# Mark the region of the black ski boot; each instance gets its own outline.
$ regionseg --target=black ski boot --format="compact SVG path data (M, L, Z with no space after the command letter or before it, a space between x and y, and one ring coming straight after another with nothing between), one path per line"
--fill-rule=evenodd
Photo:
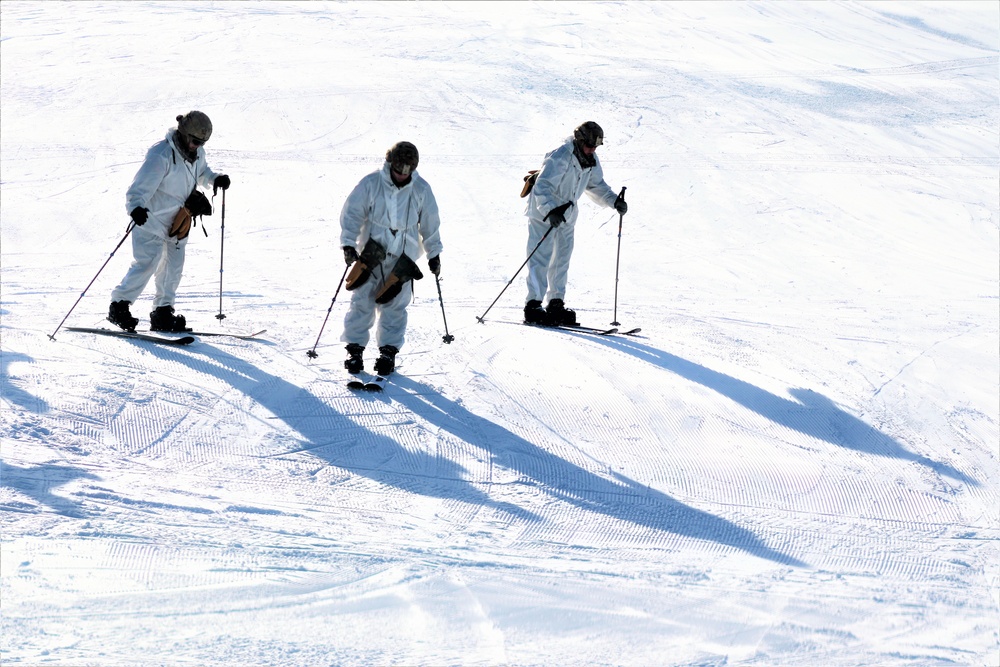
M548 304L546 311L547 319L547 323L554 326L577 326L576 314L575 311L565 308L564 303L562 299L551 299Z
M183 332L191 330L186 327L186 320L184 316L174 314L174 307L166 305L158 307L150 313L150 328L152 331L167 332Z
M130 302L123 300L115 302L111 302L109 310L108 321L128 332L135 332L135 328L140 321L132 315L129 308Z
M347 344L346 349L349 355L344 363L345 367L350 374L357 374L363 371L364 365L362 356L365 347L360 344Z
M374 367L376 373L382 376L386 376L394 372L395 362L395 357L398 352L397 348L388 345L379 347L380 356L376 361Z
M537 300L529 300L524 307L524 322L528 324L547 324L548 320L546 312L541 308L541 301Z

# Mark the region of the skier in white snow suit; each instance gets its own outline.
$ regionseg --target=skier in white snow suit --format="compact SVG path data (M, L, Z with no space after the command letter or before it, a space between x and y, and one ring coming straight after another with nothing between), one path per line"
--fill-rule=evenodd
M351 269L346 280L346 288L353 293L341 340L347 344L348 357L344 364L351 374L363 371L363 354L377 316L376 342L380 353L374 367L377 374L386 375L395 371L395 355L404 345L407 320L407 309L412 297L412 280L423 278L414 261L426 252L429 270L436 276L440 273L440 255L443 248L440 237L440 220L437 203L430 186L416 171L419 159L417 148L412 143L403 141L397 143L388 150L383 168L365 176L348 196L341 213L341 243L346 263Z
M563 145L547 154L530 192L525 215L529 218L528 252L535 250L528 263L527 293L524 317L526 323L556 325L573 325L577 323L575 311L565 308L564 302L569 266L574 244L575 225L578 217L578 202L584 191L595 201L625 214L627 206L604 181L603 171L596 154L597 147L603 144L604 132L595 121L587 121L576 128L573 137L568 138ZM551 227L551 232L544 243L538 244ZM545 310L540 303L547 296L549 300Z
M182 276L187 239L193 217L212 214L211 203L196 187L227 190L231 179L225 174L218 174L208 167L203 146L212 135L212 124L207 115L199 111L190 111L187 115L177 116L177 127L168 130L164 139L150 147L126 195L126 209L133 221L132 238L133 261L122 281L112 292L108 320L127 331L134 331L139 320L132 315L129 309L155 274L155 292L150 320L152 331L186 331L186 318L174 313L175 296Z

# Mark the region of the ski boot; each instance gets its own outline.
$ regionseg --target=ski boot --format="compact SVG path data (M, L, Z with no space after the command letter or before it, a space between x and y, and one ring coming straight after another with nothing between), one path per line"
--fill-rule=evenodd
M576 314L573 310L565 308L564 303L562 299L551 299L548 304L546 311L547 323L553 326L577 326Z
M395 347L386 345L379 348L380 353L380 357L376 360L374 368L376 373L382 376L386 376L394 372L395 362L395 357L399 350Z
M186 318L182 315L175 315L173 306L166 305L155 308L150 314L150 328L152 331L167 332L183 332L191 330L186 327Z
M364 365L362 355L365 347L360 344L347 344L346 349L349 356L344 362L344 366L350 374L357 374L363 371Z
M134 333L139 320L132 315L129 308L130 302L123 300L110 303L108 321L128 332Z
M541 308L541 301L537 300L529 300L524 307L524 322L527 324L546 324L548 323L546 311Z

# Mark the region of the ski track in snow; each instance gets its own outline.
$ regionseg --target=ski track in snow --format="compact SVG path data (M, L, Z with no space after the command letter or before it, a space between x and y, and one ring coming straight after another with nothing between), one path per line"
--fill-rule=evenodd
M0 447L0 662L13 665L581 665L1000 665L998 330L998 14L993 3L20 3L3 6L3 263ZM339 334L348 296L340 292L313 360L307 358L343 268L335 248L342 198L400 137L414 140L444 216L443 295L454 343L446 346L433 276L417 283L399 371L381 395L347 390ZM226 206L224 321L220 319L220 215L207 217L191 237L179 306L199 328L267 332L261 341L206 337L185 348L53 330L102 260L110 262L66 324L103 327L106 297L128 263L128 244L107 258L126 228L120 202L145 149L189 108L203 108L216 123L208 161L234 177ZM524 275L518 276L482 325L476 321L525 257L520 179L580 121L596 117L607 131L601 157L609 185L629 189L620 247L618 215L582 199L568 298L584 325L609 326L613 285L621 329L642 326L641 336L599 336L518 326ZM133 310L144 317L152 286Z

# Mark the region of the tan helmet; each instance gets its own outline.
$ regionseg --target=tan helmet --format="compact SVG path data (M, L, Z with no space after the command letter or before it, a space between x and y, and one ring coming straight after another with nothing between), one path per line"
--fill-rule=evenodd
M208 141L212 133L212 124L209 118L204 112L193 110L182 116L177 116L178 130L183 134L193 138L199 140L203 143Z

